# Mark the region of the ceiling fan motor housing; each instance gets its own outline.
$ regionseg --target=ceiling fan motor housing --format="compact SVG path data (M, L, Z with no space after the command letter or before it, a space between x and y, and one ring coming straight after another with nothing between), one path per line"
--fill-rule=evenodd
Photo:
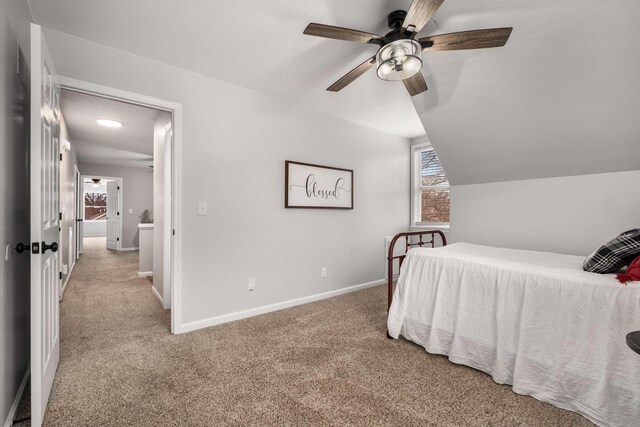
M392 30L400 30L407 14L407 12L402 10L398 10L391 12L388 16L388 27Z

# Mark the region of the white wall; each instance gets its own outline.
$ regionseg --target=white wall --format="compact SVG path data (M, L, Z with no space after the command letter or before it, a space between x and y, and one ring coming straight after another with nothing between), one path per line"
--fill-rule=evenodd
M176 226L183 243L182 274L182 324L376 280L384 277L384 237L406 229L409 205L408 140L330 116L289 105L275 98L57 32L48 30L46 34L58 70L62 75L181 103L183 107L183 152L181 224ZM355 169L355 210L327 210L283 209L284 162L288 159ZM209 216L197 216L198 201L208 201ZM248 277L257 277L257 290L247 292ZM320 279L320 267L328 267L328 278Z
M83 237L106 237L106 220L84 220L83 223Z
M640 226L640 171L624 172L503 182L497 183L453 186L451 199L451 241L462 241L504 247L556 252L569 254L586 255L621 232Z
M170 308L170 286L164 287L164 228L165 224L164 217L165 199L164 195L165 191L165 131L168 125L171 121L171 114L164 112L159 112L154 124L154 157L153 161L154 165L153 182L153 218L154 222L153 235L153 286L156 290L158 295L162 296L164 308Z
M146 168L123 167L117 166L87 164L81 163L79 167L81 174L92 176L117 177L123 178L122 193L123 191L123 206L121 207L122 227L122 249L138 248L138 225L140 221L140 217L145 209L152 211L153 207L153 174ZM89 236L91 224L85 224L84 235ZM106 222L104 222L104 232L106 236ZM131 208L132 212L128 213Z
M19 39L27 61L29 61L29 12L27 2L2 0L0 4L0 247L1 251L0 262L0 424L5 425L9 418L11 408L29 365L30 349L30 277L29 273L30 257L28 252L19 254L13 250L17 243L30 243L29 219L30 215L29 174L29 140L28 129L29 107L28 96L16 73L17 44ZM9 247L9 259L5 259L5 250Z

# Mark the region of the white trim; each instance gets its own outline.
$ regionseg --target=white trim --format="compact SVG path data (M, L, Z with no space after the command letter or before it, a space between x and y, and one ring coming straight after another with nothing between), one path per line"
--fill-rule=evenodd
M124 248L120 249L121 252L134 251L139 251L139 247L130 247L128 248Z
M174 144L173 141L173 124L171 121L165 128L162 139L163 143L162 146L164 151L163 156L163 174L162 178L164 193L162 206L165 230L162 234L162 248L171 248L172 230L173 228L171 224L172 212L171 198L172 196L172 152ZM168 285L171 279L171 251L164 250L162 256L162 284L163 308L167 309L171 308L171 286Z
M10 427L13 425L13 421L25 389L27 383L29 378L30 372L30 367L28 367L23 378L11 407L4 425L6 427Z
M173 247L165 245L164 249L172 260L169 284L171 288L171 333L180 333L181 318L182 288L182 213L180 209L182 203L182 104L151 97L144 95L63 76L59 76L59 80L62 87L71 90L100 96L112 99L163 110L172 113L173 139L171 161L172 184L171 188L167 190L171 197L165 199L165 203L171 206L169 217L165 217L165 231L171 238ZM174 229L176 234L172 234Z
M71 275L72 272L75 266L75 261L71 266L69 270L65 280L63 284L61 292L60 298L61 300L63 296L67 285L70 279Z
M409 228L418 230L425 229L433 229L448 230L451 224L441 223L432 223L434 224L418 222L416 220L420 214L419 209L419 204L416 202L418 198L417 192L422 190L424 188L416 188L416 184L418 171L416 163L416 152L428 149L435 150L429 141L428 143L421 143L410 145L410 175L411 179L410 196L410 219ZM449 184L446 188L450 188Z
M196 330L235 321L276 311L333 297L361 290L386 283L386 280L382 279L357 285L308 296L254 308L187 323L180 325L180 333L190 332Z
M410 230L430 230L434 229L443 231L444 232L448 232L450 229L450 225L412 225L414 226L409 226Z
M164 310L164 301L162 297L158 292L152 284L151 289L151 290L153 294L158 300L163 308Z
M146 277L153 276L153 272L151 271L146 271L144 272L138 272L138 277Z

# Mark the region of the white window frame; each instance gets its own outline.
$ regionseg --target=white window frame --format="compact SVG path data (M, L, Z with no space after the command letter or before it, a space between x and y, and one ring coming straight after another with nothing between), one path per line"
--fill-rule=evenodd
M83 189L82 211L83 217L84 218L82 218L84 222L105 222L107 218L100 220L92 220L87 218L86 215L86 206L85 202L86 198L86 194L91 193L104 193L106 196L106 190L104 191L97 191L85 189Z
M425 189L434 188L450 188L450 185L446 187L440 186L436 187L424 186L425 187L419 185L419 176L420 170L418 162L416 160L416 152L428 149L434 149L430 143L423 143L411 146L411 201L410 211L411 209L410 228L413 229L440 229L447 230L451 227L449 223L434 223L417 221L421 216L420 207L421 191Z

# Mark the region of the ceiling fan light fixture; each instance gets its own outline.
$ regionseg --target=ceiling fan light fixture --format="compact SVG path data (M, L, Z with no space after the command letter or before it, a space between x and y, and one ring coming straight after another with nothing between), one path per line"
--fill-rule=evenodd
M376 56L377 74L380 79L388 81L397 81L409 78L421 70L422 66L422 61L421 57L422 49L421 44L412 39L400 39L387 44L378 50Z

